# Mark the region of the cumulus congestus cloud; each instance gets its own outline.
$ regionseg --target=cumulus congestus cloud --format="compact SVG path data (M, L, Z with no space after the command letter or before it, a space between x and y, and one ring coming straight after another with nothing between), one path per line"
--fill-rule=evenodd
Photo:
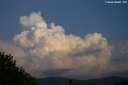
M115 63L111 63L114 50L114 45L109 45L107 39L104 37L99 33L88 34L83 38L76 36L72 34L69 35L65 34L65 31L63 27L58 25L55 25L55 23L51 23L49 27L43 18L40 12L36 13L34 12L27 16L21 16L20 18L20 22L23 28L23 30L20 34L16 34L13 39L15 48L20 50L15 50L15 52L9 51L7 52L9 52L16 55L15 59L19 61L21 60L23 61L18 64L21 65L29 72L33 75L37 77L56 76L60 76L74 78L82 78L80 79L89 78L100 77L104 75L106 73L113 72L117 70L116 64ZM0 43L3 49L7 48L3 43ZM24 55L17 56L18 53L24 53ZM128 70L128 69L124 69L120 71L124 71ZM125 48L121 47L119 47L123 50ZM121 65L117 67L122 67ZM10 49L5 49L8 50Z
M28 70L33 72L34 73L40 72L39 75L51 76L47 74L45 74L47 70L52 69L73 69L68 71L61 73L64 73L60 75L73 76L80 76L84 75L89 76L96 76L103 72L105 72L109 67L110 66L109 63L108 63L112 53L111 54L112 46L108 45L107 39L103 37L100 33L87 34L83 39L78 36L72 35L73 34L67 35L64 33L65 31L63 27L58 25L56 25L53 23L51 23L49 27L47 27L47 23L43 19L40 12L38 13L33 12L28 16L26 16L20 17L20 21L21 25L26 29L19 34L15 35L14 39L14 43L19 46L24 50L28 52L29 52L29 56L31 57L31 62L27 63L27 60L25 64L30 64L30 68L28 68ZM95 73L90 71L95 68ZM80 74L75 74L78 73Z

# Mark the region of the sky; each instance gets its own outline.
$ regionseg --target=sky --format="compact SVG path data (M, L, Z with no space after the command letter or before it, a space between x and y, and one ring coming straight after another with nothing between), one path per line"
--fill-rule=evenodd
M17 0L0 0L0 51L5 51L3 52L12 54L17 61L18 65L24 67L26 71L27 71L38 78L51 76L55 77L57 76L70 78L83 79L95 78L107 76L114 76L112 75L119 76L128 77L126 75L128 71L128 66L127 68L128 60L128 3L118 3L120 4L112 3L105 3L105 0Z

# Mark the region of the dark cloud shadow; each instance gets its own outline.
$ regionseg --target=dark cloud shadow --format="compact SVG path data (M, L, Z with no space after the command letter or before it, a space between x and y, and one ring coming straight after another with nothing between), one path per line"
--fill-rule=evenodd
M79 57L78 56L90 55L91 54L96 54L102 51L102 49L95 49L89 48L91 49L85 49L81 51L77 52L71 55L74 57L75 56Z
M52 76L58 76L63 75L61 74L74 70L72 69L64 68L62 69L50 69L43 71L44 76L45 75Z

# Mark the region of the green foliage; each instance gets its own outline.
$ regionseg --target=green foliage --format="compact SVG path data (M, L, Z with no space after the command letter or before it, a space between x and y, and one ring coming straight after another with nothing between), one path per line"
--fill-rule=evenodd
M12 54L6 55L5 54L0 52L0 84L4 84L9 85L7 84L11 85L9 84L18 85L38 85L36 79L37 78L32 77L29 73L25 72L26 71L22 68L24 67L20 67L20 68L16 66L16 62L17 61L13 60L13 56L10 55Z

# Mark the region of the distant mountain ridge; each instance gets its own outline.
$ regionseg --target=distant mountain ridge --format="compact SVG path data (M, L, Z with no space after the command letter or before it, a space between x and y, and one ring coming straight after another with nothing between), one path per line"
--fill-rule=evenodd
M68 83L70 79L69 79L62 77L47 77L45 78L39 78L38 81L39 85L68 85ZM81 80L71 79L74 83L82 82L81 81Z
M87 82L96 82L105 83L109 85L114 85L118 82L122 81L123 80L127 80L128 82L128 78L119 77L115 76L110 76L112 77L106 77L97 79L93 79L85 80Z
M41 78L37 79L39 84L40 85L70 85L68 84L70 79L71 80L72 80L74 84L75 83L86 82L90 82L103 83L110 85L114 85L118 82L122 81L123 80L127 80L128 82L128 78L119 77L115 76L110 76L112 77L107 77L95 79L83 80L71 79L66 78L62 77L51 77Z

